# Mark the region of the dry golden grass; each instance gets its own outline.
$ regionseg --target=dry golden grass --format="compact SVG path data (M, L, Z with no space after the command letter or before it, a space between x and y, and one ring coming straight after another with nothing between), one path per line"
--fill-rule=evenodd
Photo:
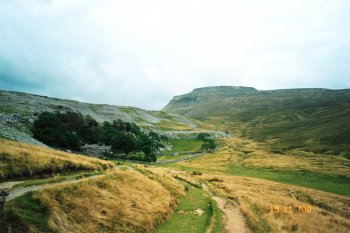
M139 166L139 168L147 171L150 172L151 176L148 176L151 178L156 175L158 177L157 181L162 182L165 178L168 179L172 179L176 178L184 181L194 186L201 187L200 180L195 177L188 172L175 170L167 168L157 167L147 167L147 168ZM178 183L177 182L177 187L174 188L178 192L182 190L180 187L184 188ZM185 194L182 192L177 196L181 196ZM158 179L161 178L161 180Z
M158 167L151 166L135 165L135 168L144 175L145 175L149 178L163 185L163 187L167 189L173 196L177 197L181 197L185 195L185 193L184 188L182 184L176 181L175 177L173 172L175 172L174 170Z
M228 138L220 140L226 145L216 152L199 158L192 161L186 161L179 163L180 165L195 168L207 170L225 171L232 164L238 164L251 167L262 168L271 168L283 170L304 170L321 173L335 175L350 176L350 160L340 156L332 155L319 155L309 152L291 151L286 155L275 154L268 151L260 144L250 140L238 138Z
M202 177L208 181L209 187L227 198L239 203L241 210L246 217L247 221L253 232L264 232L269 229L273 232L308 232L327 233L334 232L341 233L350 232L350 198L319 191L257 179L220 175L209 175L207 174ZM304 213L299 211L299 206L311 206L311 213ZM278 206L280 209L279 213L271 212L271 207ZM289 205L293 209L289 212Z
M166 219L171 213L176 204L176 198L161 184L135 171L114 171L103 177L92 179L74 184L58 186L40 191L34 194L34 198L39 199L43 205L48 206L48 224L51 229L58 232L141 232L149 232ZM169 182L168 186L178 186L175 180L167 179L163 184ZM35 229L32 225L30 229Z
M50 174L64 171L87 170L100 170L114 167L113 163L106 161L75 154L60 151L42 147L25 144L8 140L0 139L0 179L4 179L14 177L30 177L38 175L50 175Z
M289 172L285 178L279 173L271 173L277 181L290 182L308 187L313 187L308 180L299 180L297 175L293 181L293 171L309 171L304 175L313 174L320 177L319 184L329 185L332 179L328 180L327 175L335 175L350 177L350 161L340 156L320 155L304 152L292 151L288 154L282 155L274 154L265 149L261 144L248 140L236 138L221 139L225 145L214 153L208 154L194 160L181 162L176 165L189 171L198 169L204 173L200 178L207 180L208 186L227 198L240 203L242 212L244 213L253 232L268 232L271 227L272 232L350 232L350 198L348 197L286 184L282 184L260 179L248 178L237 176L228 176L227 174L241 175L236 170L240 168L243 174L249 170L254 176L265 175L264 171L272 171L276 170ZM298 210L299 206L311 206L311 213L302 213ZM276 206L282 209L279 213L271 213L270 208ZM347 182L344 177L342 185L333 187L345 188ZM331 191L320 185L315 185L320 189ZM292 209L292 213L283 213L285 209L289 212L289 205ZM341 177L336 181L341 182Z
M190 168L193 169L200 169L200 170L216 172L221 173L225 172L230 164L233 162L238 162L240 158L229 150L228 151L227 146L226 146L213 153L209 153L205 155L199 157L194 160L185 161L177 163L177 165Z
M244 153L243 157L246 157L242 163L244 165L255 167L266 168L271 168L293 170L305 170L327 174L340 175L349 176L350 172L350 160L340 156L336 155L322 155L316 154L309 152L304 152L296 150L289 151L287 154L276 154L266 151L260 144L253 142L249 140L241 140L241 144L239 143L239 139L234 141L229 139L227 140L231 142L231 146L240 145L239 151Z

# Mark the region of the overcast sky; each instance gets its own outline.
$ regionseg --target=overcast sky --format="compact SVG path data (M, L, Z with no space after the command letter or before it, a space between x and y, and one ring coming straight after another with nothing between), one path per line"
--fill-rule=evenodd
M268 89L306 87L322 87L335 89L350 88L350 0L344 0L197 0L138 0L1 0L0 5L0 89L21 91L88 102L135 106L155 110L164 106L173 96L186 93L197 87L225 85L239 86L250 86L260 89Z

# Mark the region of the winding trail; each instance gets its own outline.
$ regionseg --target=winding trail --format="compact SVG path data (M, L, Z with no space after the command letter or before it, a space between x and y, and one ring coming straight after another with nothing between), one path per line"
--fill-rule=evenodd
M218 207L225 215L227 219L225 223L225 228L228 232L233 233L248 233L252 232L246 226L244 217L237 206L235 206L231 203L225 199L214 195L212 191L204 184L202 184L203 189L209 193L212 199L216 202Z
M6 190L11 189L14 185L24 182L22 181L11 181L13 182L8 182L0 183L0 191L2 190Z
M104 176L104 174L100 175L97 175L88 177L76 180L67 180L59 182L47 184L38 185L34 185L25 187L21 187L11 190L8 192L9 194L6 198L6 202L23 195L27 193L27 192L34 191L42 189L56 186L60 185L76 183L87 180ZM11 188L16 184L20 183L23 181L19 181L17 182L7 182L0 184L0 189L7 190Z
M6 201L9 201L24 194L28 192L51 187L59 185L69 184L76 183L90 179L104 176L106 174L102 174L98 175L90 176L88 177L79 179L69 180L62 181L48 184L36 185L29 186L25 187L21 187L11 190L11 188L17 184L21 183L24 181L20 181L10 182L0 183L0 190L5 190L3 191L10 190L8 193L10 194L6 197ZM133 170L135 169L129 166L116 166L115 165L115 170L121 170L122 168L123 167L128 170Z

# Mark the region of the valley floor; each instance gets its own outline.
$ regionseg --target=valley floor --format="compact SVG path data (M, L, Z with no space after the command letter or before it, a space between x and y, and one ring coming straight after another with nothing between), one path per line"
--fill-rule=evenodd
M212 232L216 233L233 232L346 232L350 232L350 160L339 156L319 155L305 152L293 151L283 155L269 152L264 146L250 140L237 138L222 139L223 146L218 151L185 161L171 164L140 165L129 163L115 162L117 168L104 172L87 172L81 171L63 174L59 177L27 180L21 183L12 183L14 190L25 190L29 187L37 187L6 203L5 214L5 221L7 228L19 232L27 230L34 232L78 232L82 230L86 232L154 232L158 233L177 232ZM93 177L84 179L89 174Z

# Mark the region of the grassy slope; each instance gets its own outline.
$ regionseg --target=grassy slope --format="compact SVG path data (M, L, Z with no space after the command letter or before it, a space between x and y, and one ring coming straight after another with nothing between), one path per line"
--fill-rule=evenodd
M73 154L47 148L29 145L8 140L0 139L0 177L2 180L11 178L22 177L51 176L49 175L70 171L95 170L102 170L114 167L113 163L80 155Z
M338 176L334 176L325 174L315 173L307 171L293 171L283 170L269 169L255 168L239 166L232 166L227 173L233 175L258 178L269 180L281 183L290 184L310 188L324 191L337 194L343 195L350 196L350 177Z
M217 127L229 130L232 132L244 135L252 139L268 143L272 150L288 150L296 148L304 150L309 150L320 153L343 154L350 156L350 90L301 89L290 90L262 91L251 92L219 91L197 91L181 96L175 97L163 110L210 122L217 125Z
M207 180L209 187L229 199L239 203L241 211L245 215L247 223L252 232L312 232L327 233L331 232L344 233L349 232L350 228L350 198L346 197L304 188L257 179L235 176L204 174L203 178ZM303 206L310 210L307 212L301 210ZM271 207L275 210L271 212Z
M114 232L120 230L124 232L149 232L163 221L171 214L176 202L176 197L183 195L183 187L175 179L165 175L149 174L150 178L134 171L120 171L108 173L105 177L95 178L90 180L68 185L62 185L52 188L45 189L38 192L31 193L8 202L5 210L6 216L6 227L17 233L21 229L42 232Z
M274 154L264 150L256 143L249 140L235 139L226 139L222 141L227 145L213 154L209 154L193 160L170 165L191 171L195 170L199 170L205 173L228 174L238 176L244 176L265 179L278 182L312 188L338 194L350 196L350 160L338 156L324 155L314 155L309 153L280 155Z

